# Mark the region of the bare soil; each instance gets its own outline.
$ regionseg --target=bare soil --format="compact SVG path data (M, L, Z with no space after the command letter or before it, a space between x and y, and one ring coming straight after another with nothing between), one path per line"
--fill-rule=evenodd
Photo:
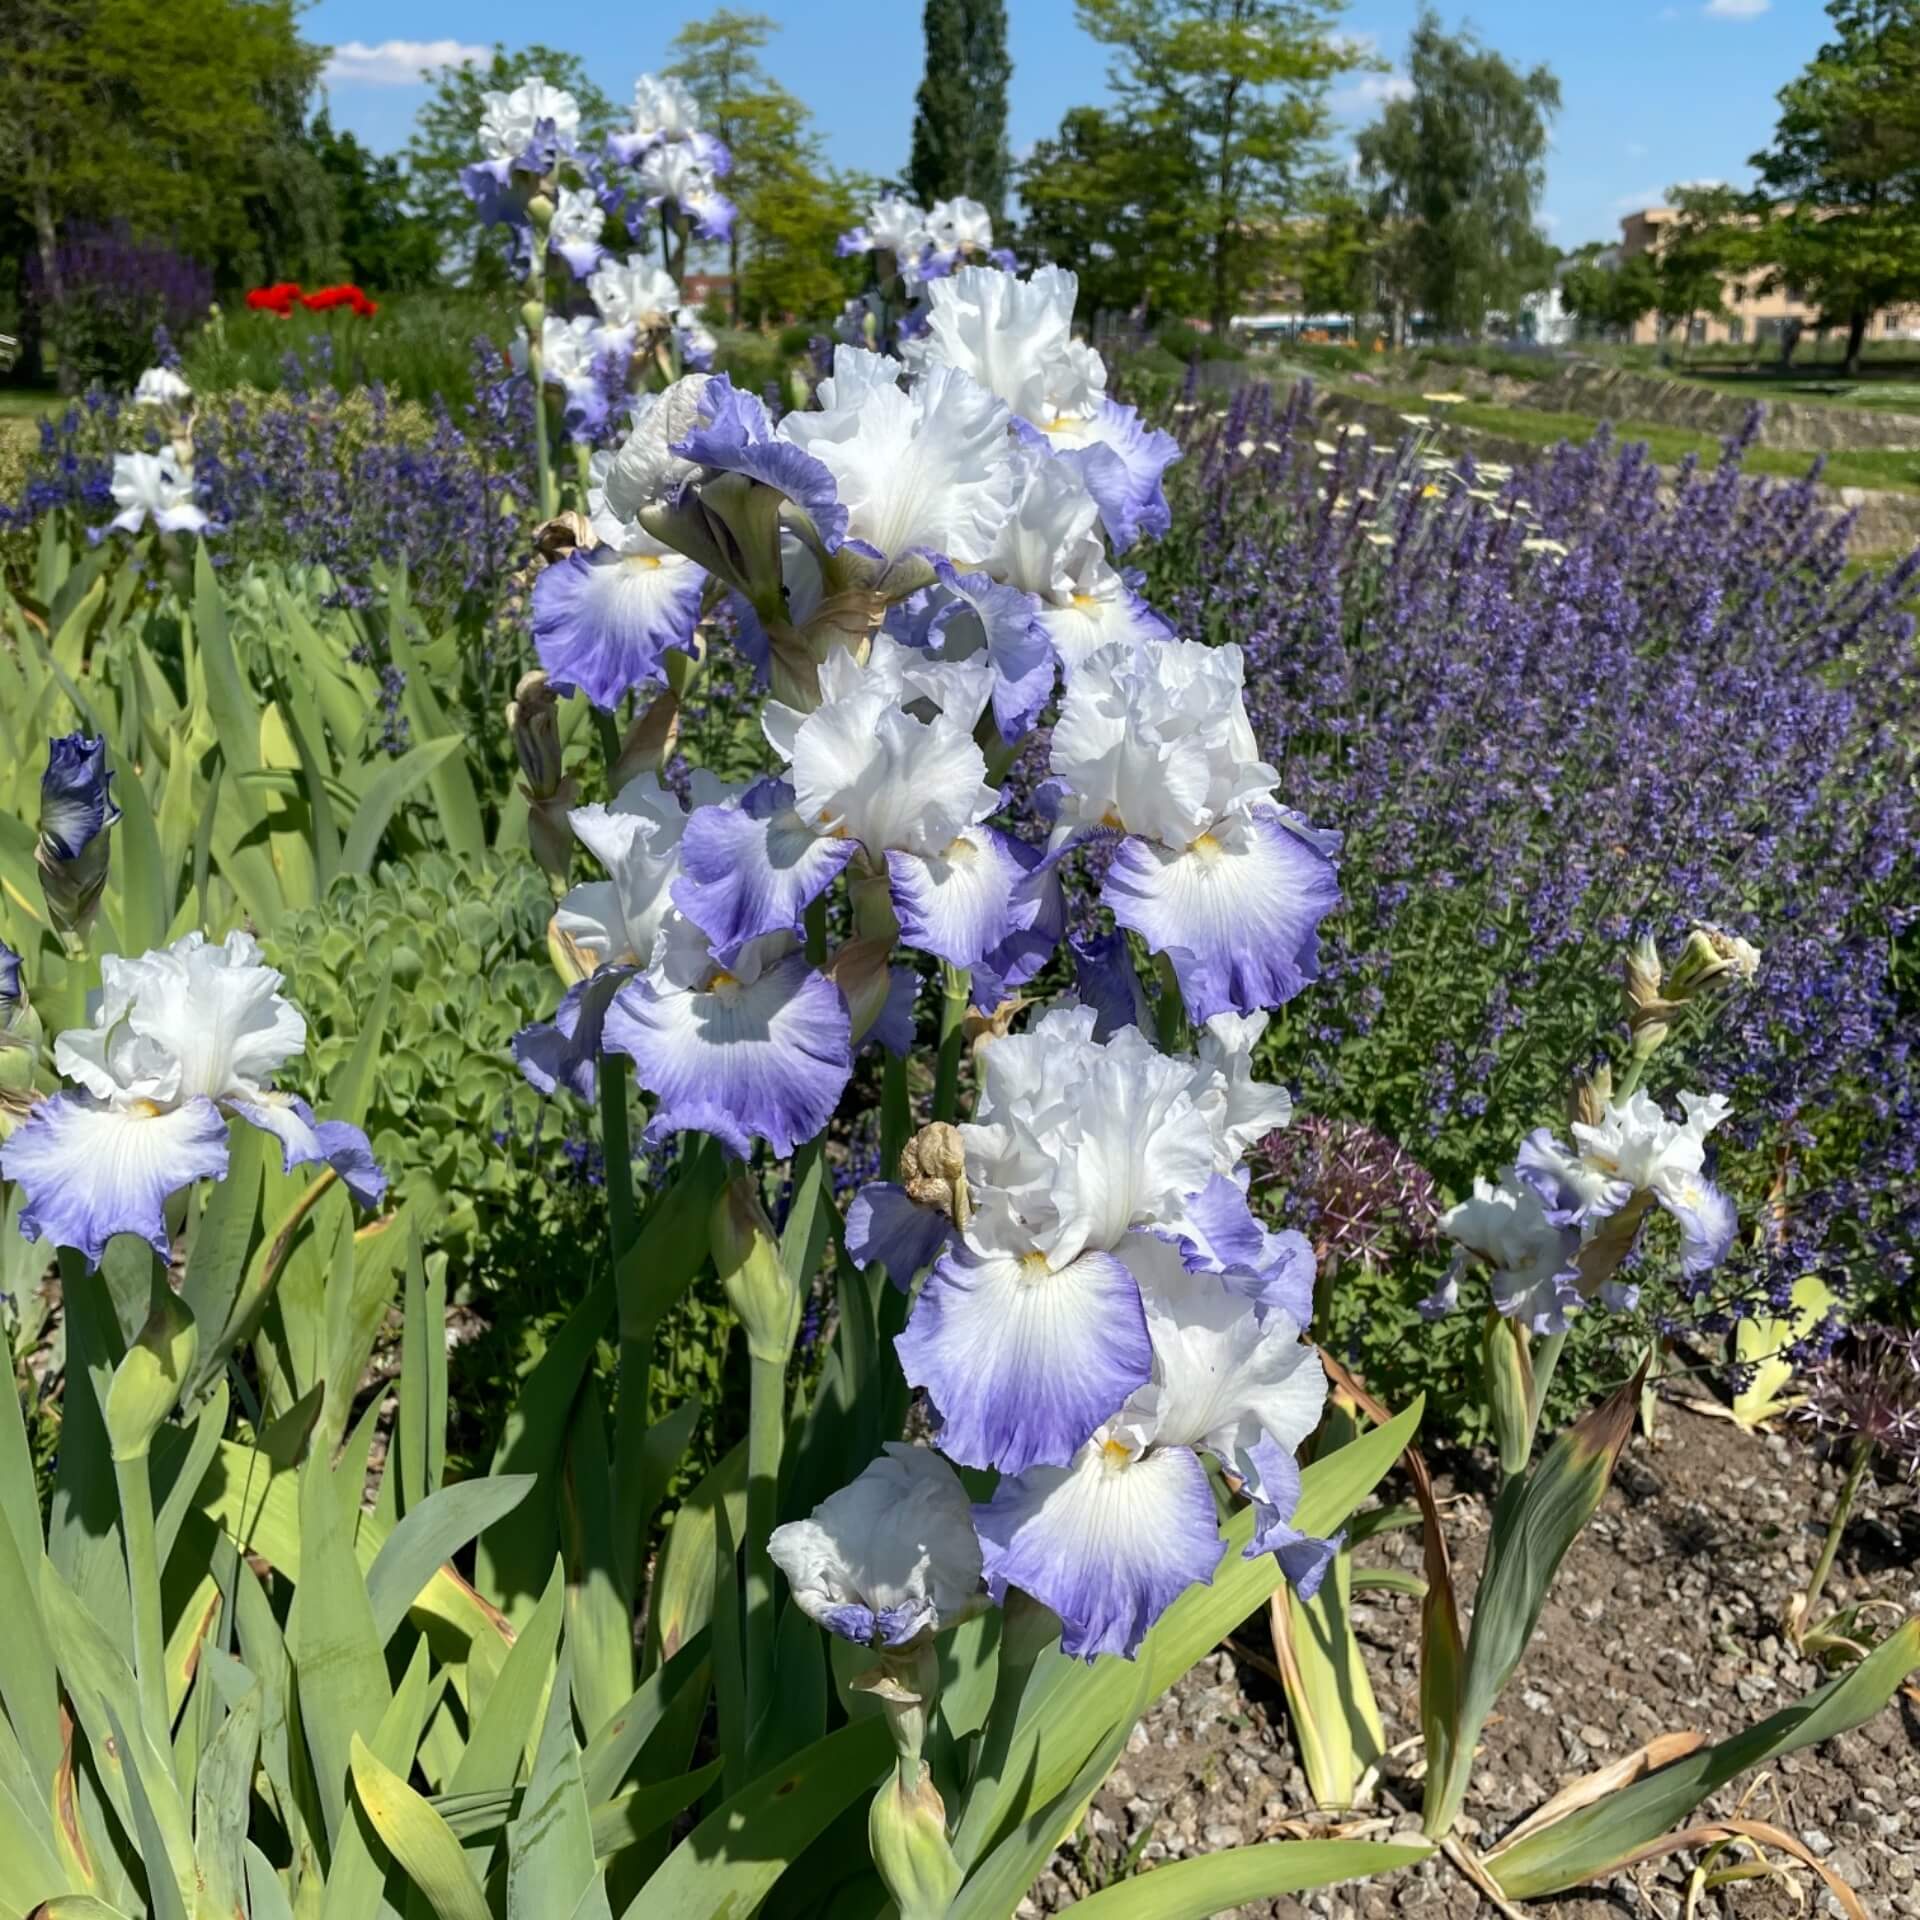
M1800 1432L1762 1437L1669 1404L1652 1443L1635 1436L1601 1508L1565 1560L1532 1644L1484 1736L1464 1825L1472 1846L1486 1847L1555 1791L1664 1732L1693 1728L1715 1740L1731 1735L1810 1691L1825 1675L1790 1644L1779 1622L1817 1556L1842 1475ZM1291 1738L1263 1613L1154 1706L1074 1839L1057 1854L1021 1914L1055 1913L1128 1871L1240 1844L1332 1830L1338 1823L1314 1810ZM1858 1730L1737 1781L1707 1803L1707 1812L1744 1813L1792 1832L1855 1889L1874 1919L1920 1920L1920 1688ZM1417 1602L1375 1590L1355 1595L1355 1621L1391 1749L1372 1809L1374 1837L1418 1826ZM1873 1594L1895 1604L1864 1623L1875 1638L1920 1604L1920 1504L1912 1488L1886 1482L1864 1488L1825 1593L1829 1606ZM1424 1909L1450 1920L1490 1906L1454 1866L1438 1857L1386 1880L1243 1906L1239 1915L1371 1920ZM1554 1920L1679 1919L1696 1855L1680 1854L1529 1908ZM1465 1616L1484 1560L1492 1477L1484 1462L1465 1456L1435 1466ZM1814 1873L1774 1856L1785 1872L1704 1891L1697 1912L1764 1920L1843 1909ZM1418 1531L1386 1533L1360 1549L1359 1565L1420 1571Z

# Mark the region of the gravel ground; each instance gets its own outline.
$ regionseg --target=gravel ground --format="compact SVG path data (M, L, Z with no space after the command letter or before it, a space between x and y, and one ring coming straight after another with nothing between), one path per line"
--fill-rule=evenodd
M1463 1830L1487 1846L1557 1789L1665 1731L1689 1728L1722 1739L1804 1694L1822 1678L1779 1631L1782 1606L1811 1570L1842 1473L1797 1435L1756 1437L1682 1408L1667 1408L1654 1444L1635 1436L1602 1507L1565 1560L1532 1645L1484 1735ZM1136 1727L1125 1757L1020 1911L1023 1917L1059 1912L1129 1870L1242 1844L1327 1830L1334 1823L1315 1813L1293 1748L1263 1613L1189 1673ZM1920 1689L1854 1732L1743 1778L1708 1802L1708 1812L1743 1812L1792 1832L1854 1887L1874 1918L1920 1919ZM1390 1745L1371 1833L1418 1826L1417 1616L1413 1599L1374 1591L1356 1596L1354 1617ZM1826 1593L1831 1603L1872 1593L1920 1611L1920 1506L1910 1489L1884 1483L1863 1494ZM1484 1903L1458 1870L1438 1858L1390 1879L1239 1907L1239 1915L1374 1920L1417 1910L1462 1917ZM1693 1856L1681 1854L1574 1894L1530 1903L1553 1920L1679 1919ZM1464 1617L1485 1555L1490 1482L1482 1461L1435 1463ZM1842 1909L1813 1873L1796 1867L1790 1881L1753 1879L1704 1893L1698 1911L1761 1920ZM1362 1549L1361 1564L1419 1569L1418 1533L1386 1533Z

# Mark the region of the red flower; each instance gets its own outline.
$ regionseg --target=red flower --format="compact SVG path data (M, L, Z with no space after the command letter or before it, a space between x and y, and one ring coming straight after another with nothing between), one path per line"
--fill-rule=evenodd
M249 291L245 300L249 308L289 317L296 301L311 311L324 312L346 307L359 317L369 317L378 311L378 306L356 285L349 282L304 293L296 282L287 281Z
M252 290L246 296L247 306L254 310L272 312L284 318L289 316L294 301L302 296L297 283L288 281Z

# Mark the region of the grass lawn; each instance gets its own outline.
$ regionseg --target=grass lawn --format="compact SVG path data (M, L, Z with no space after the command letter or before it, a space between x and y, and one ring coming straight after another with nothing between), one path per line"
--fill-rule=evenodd
M21 420L35 420L58 409L62 397L52 389L0 387L0 421Z
M1384 396L1369 394L1367 398L1387 398L1402 411L1428 413L1436 422L1451 421L1543 447L1565 440L1582 442L1591 438L1601 423L1591 416L1470 402L1441 408L1414 395ZM1920 453L1868 450L1838 452L1827 455L1822 479L1832 485L1920 492ZM1661 465L1674 465L1689 454L1697 454L1707 466L1717 464L1721 442L1716 435L1631 420L1611 423L1616 439L1645 443ZM1796 478L1805 474L1815 458L1810 453L1757 447L1749 450L1744 461L1746 471Z

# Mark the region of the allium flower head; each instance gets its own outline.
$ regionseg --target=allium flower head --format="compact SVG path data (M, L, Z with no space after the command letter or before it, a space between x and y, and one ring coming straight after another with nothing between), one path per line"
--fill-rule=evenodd
M1909 1477L1920 1476L1920 1331L1866 1325L1849 1329L1840 1347L1806 1374L1807 1404L1801 1416L1829 1433L1854 1435L1867 1442Z

